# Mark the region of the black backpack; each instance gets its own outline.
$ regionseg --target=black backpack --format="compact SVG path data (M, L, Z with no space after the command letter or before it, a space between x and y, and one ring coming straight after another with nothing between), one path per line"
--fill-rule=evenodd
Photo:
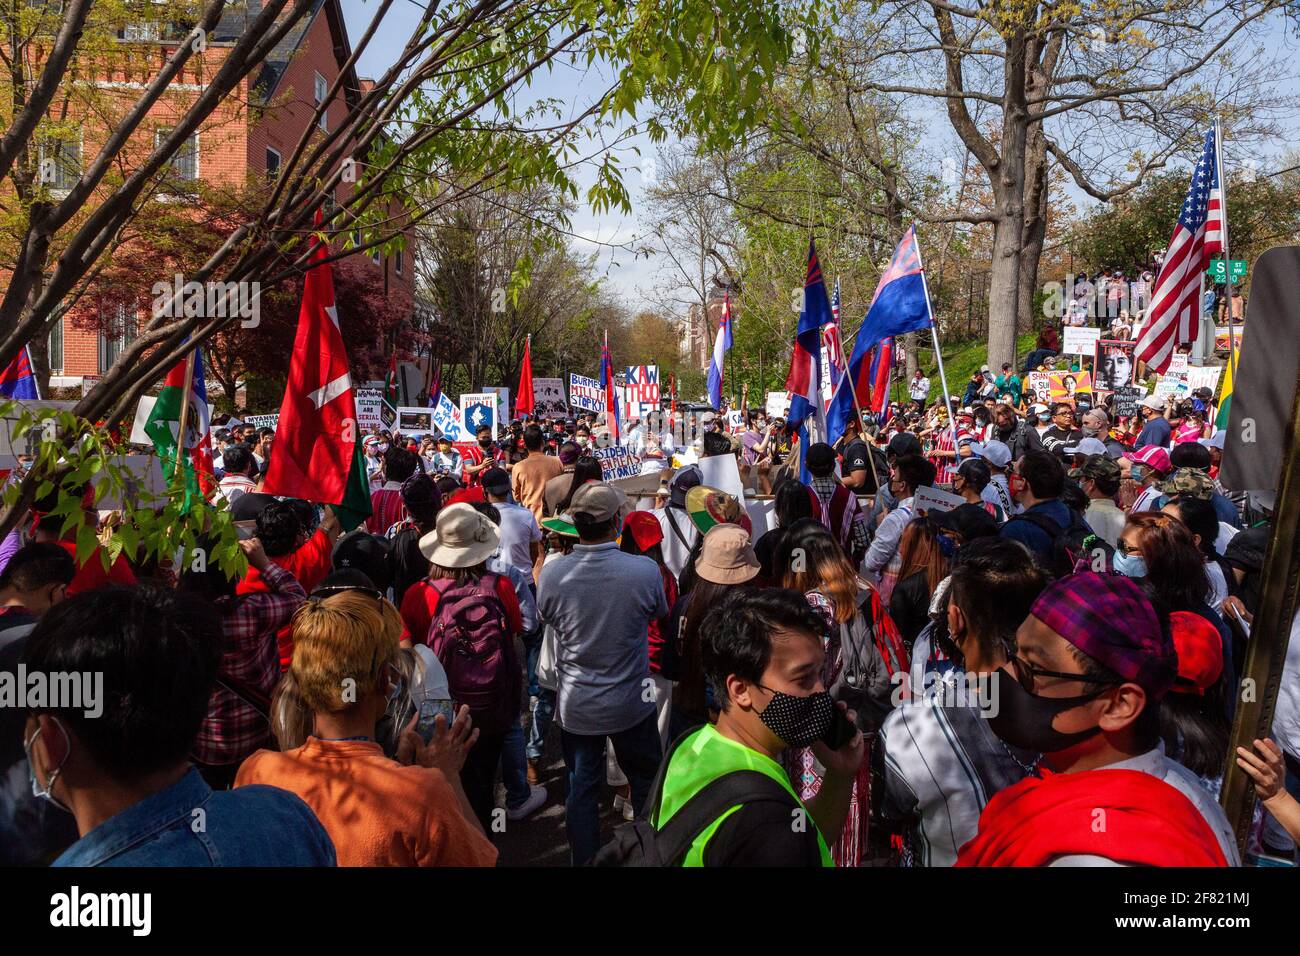
M1063 577L1081 568L1092 569L1094 551L1100 551L1105 561L1104 571L1112 570L1114 549L1105 540L1094 534L1082 520L1076 520L1065 530L1053 519L1041 513L1027 512L1010 517L1009 521L1023 520L1037 526L1051 537L1051 556L1046 570L1055 578Z
M672 757L682 742L697 732L693 730L682 735L671 745L660 766L652 785L643 817L617 827L612 840L600 849L591 864L598 867L670 867L680 865L696 839L727 810L739 804L774 801L793 810L798 806L789 791L774 779L758 771L747 770L730 772L717 777L688 800L662 828L657 829L648 822L656 817L660 805L665 776Z

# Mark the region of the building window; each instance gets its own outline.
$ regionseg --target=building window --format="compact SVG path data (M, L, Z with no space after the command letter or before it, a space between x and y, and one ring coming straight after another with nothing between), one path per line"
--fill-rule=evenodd
M118 35L122 40L137 42L158 41L161 37L161 26L159 22L136 22L125 25Z
M403 250L399 248L395 250L394 257L394 266L396 274L400 276L403 274Z
M268 182L274 182L278 177L280 172L282 160L281 154L275 149L268 147L266 150L266 173Z
M199 178L199 157L198 134L194 133L175 152L164 169L166 178L176 182L193 182ZM172 131L169 127L155 131L155 148L162 145Z
M128 313L125 305L118 305L115 319L111 327L100 332L99 340L100 362L100 374L105 373L109 370L125 348L136 336L136 319L134 313Z
M379 247L377 245L372 252L371 257L373 263L377 265L381 265L381 255L379 251Z
M328 84L324 77L318 73L314 73L314 102L315 106L320 107L325 100L328 90ZM322 131L328 132L328 116L327 110L321 113L319 121L319 126Z
M39 181L53 190L66 191L72 189L82 176L82 155L80 138L75 140L48 137L39 145Z
M61 316L55 323L48 336L48 358L50 371L62 374L64 367L64 321Z

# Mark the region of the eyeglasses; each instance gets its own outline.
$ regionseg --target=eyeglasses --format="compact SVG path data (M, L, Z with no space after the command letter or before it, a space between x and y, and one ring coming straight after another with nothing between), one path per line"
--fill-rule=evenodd
M1019 684L1028 692L1033 693L1035 686L1035 682L1038 677L1044 677L1076 681L1092 684L1105 685L1113 683L1110 679L1093 677L1088 675L1055 671L1039 668L1017 655L1013 655L1009 661Z

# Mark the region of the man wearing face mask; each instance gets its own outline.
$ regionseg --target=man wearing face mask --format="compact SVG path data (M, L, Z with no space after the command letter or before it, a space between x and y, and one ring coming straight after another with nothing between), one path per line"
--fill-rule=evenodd
M1166 401L1153 395L1143 398L1139 403L1139 412L1145 423L1135 443L1135 447L1152 446L1166 447L1171 443L1172 429L1164 414Z
M853 714L834 702L822 682L825 622L797 591L782 589L736 588L702 621L704 671L720 709L718 720L679 740L666 759L649 817L672 866L833 866L829 848L843 831L854 779L864 754L864 736L854 728L844 741L833 735ZM810 746L825 769L822 788L806 805L798 798L777 758L787 747Z
M872 813L876 821L891 831L908 834L914 865L951 866L961 846L976 835L981 810L996 792L1038 772L1039 752L1006 744L991 731L988 718L999 704L985 678L1007 664L1014 649L1015 632L1046 583L1028 551L1014 542L985 537L963 546L944 601L946 632L937 642L954 667L928 686L912 686L912 699L895 708L885 720L872 751Z
M1037 431L1026 421L1020 419L1012 407L1006 404L1000 404L994 407L994 438L1006 445L1010 452L1010 460L1019 459L1029 452L1042 449L1042 443Z
M1110 436L1110 421L1109 416L1105 410L1100 408L1093 408L1085 412L1081 420L1081 429L1084 437L1096 438L1103 443L1108 457L1116 461L1124 455L1126 450L1120 442Z
M467 487L474 487L480 484L483 472L497 465L498 454L496 444L492 437L492 429L485 425L476 432L477 447L470 446L462 461L462 478Z
M1171 469L1169 453L1163 448L1155 446L1139 446L1136 452L1129 455L1130 464L1128 477L1142 485L1142 490L1129 509L1130 515L1158 509L1157 505L1163 494L1160 485Z
M1012 497L1025 509L1005 523L999 532L1000 536L1019 541L1031 550L1045 567L1052 567L1055 543L1073 523L1069 509L1061 500L1066 476L1062 462L1054 455L1041 451L1028 454L1016 464L1016 470L1008 477Z
M978 835L959 852L958 866L1240 866L1234 835L1220 806L1192 773L1166 756L1159 732L1159 701L1174 684L1178 659L1170 634L1139 587L1125 577L1083 571L1052 583L1038 598L1016 636L1016 656L997 675L1000 709L989 725L1006 743L1043 752L1045 765L1056 772L1041 779L1027 778L993 796L980 818Z

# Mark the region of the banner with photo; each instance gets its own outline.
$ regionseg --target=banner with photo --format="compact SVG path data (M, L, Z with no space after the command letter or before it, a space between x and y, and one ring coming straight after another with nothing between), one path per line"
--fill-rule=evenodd
M511 418L510 413L510 389L507 387L485 387L485 391L492 392L497 395L497 420L502 423L509 422Z
M1057 402L1075 402L1079 396L1084 396L1091 403L1092 381L1090 373L1086 371L1076 372L1061 371L1049 373L1049 393L1050 401Z
M601 412L605 411L605 395L604 390L599 380L574 373L570 375L570 389L569 400L572 406L576 411Z
M568 417L568 403L565 398L562 378L533 378L534 414L539 417L548 419L559 418L563 419Z
M433 416L434 410L426 406L399 406L396 410L396 430L409 437L416 436L431 435L433 431Z
M1094 384L1098 392L1109 392L1134 384L1136 365L1134 354L1137 342L1122 340L1103 340L1099 339L1096 348Z
M497 395L492 392L481 392L479 393L464 393L460 395L460 405L462 424L466 431L472 436L482 427L490 427L494 441L498 436Z

